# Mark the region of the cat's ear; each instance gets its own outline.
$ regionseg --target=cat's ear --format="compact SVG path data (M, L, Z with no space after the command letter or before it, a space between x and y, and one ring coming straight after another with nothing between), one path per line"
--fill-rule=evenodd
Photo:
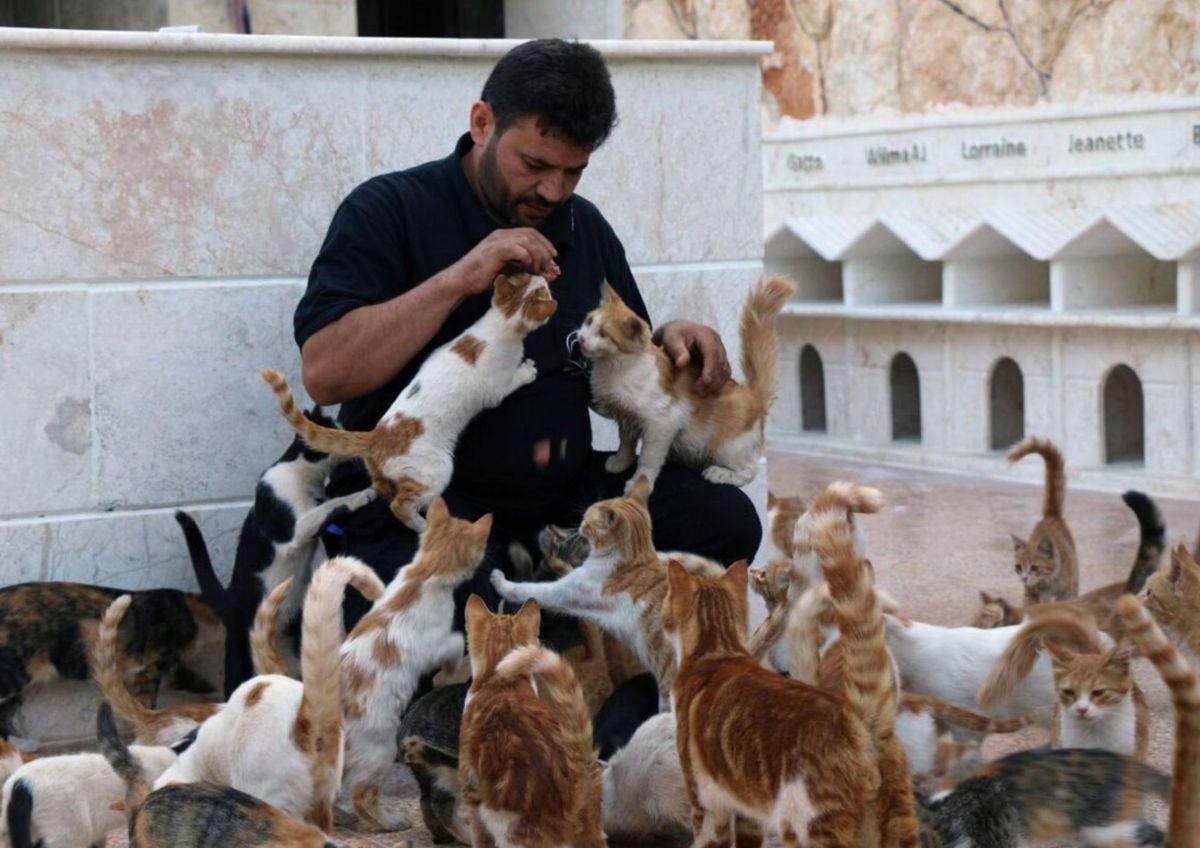
M746 559L742 559L730 566L721 578L722 583L732 591L736 597L743 598L747 596L748 584L748 567Z
M1182 542L1172 554L1172 563L1171 580L1173 588L1177 591L1186 591L1190 594L1200 593L1200 567Z
M1130 670L1133 654L1132 647L1127 640L1121 639L1113 648L1109 655L1107 665L1114 667L1120 674L1128 674Z
M1056 665L1068 665L1077 655L1074 651L1052 640L1046 640L1043 644L1047 651L1051 654Z
M668 562L667 572L668 576L668 590L673 598L678 598L682 596L690 590L690 576L679 561L671 558Z
M605 304L612 303L624 303L613 286L608 281L604 281L602 288L602 295L601 302Z
M983 590L979 590L979 594L980 600L983 605L989 605L996 602L997 599L993 598L989 593Z
M641 344L645 342L647 328L644 322L639 318L635 316L629 316L624 323L624 332L627 338L634 343Z
M1014 534L1009 533L1013 544L1015 552L1019 555L1023 550L1025 546L1025 540L1022 539Z
M1039 543L1037 549L1038 554L1044 557L1053 558L1055 551L1053 542L1048 537L1042 539Z
M478 633L480 628L486 625L487 620L491 618L491 614L482 598L476 594L472 594L466 602L464 615L467 635L469 641L474 633Z
M1016 609L1008 601L1003 598L998 597L997 600L1003 612L1004 617L1001 623L1006 625L1019 623L1021 618Z
M778 502L779 499L775 496L773 492L768 491L767 496L767 505L768 511L773 510Z
M647 506L651 490L650 482L645 475L639 475L633 486L628 493L627 497Z
M436 497L429 505L426 512L427 523L431 525L445 521L450 515L448 508L445 501L442 497Z
M529 599L523 604L514 617L516 622L528 637L527 641L536 642L539 633L541 616L539 604L533 599Z
M477 539L481 537L486 540L490 534L493 524L493 513L487 513L472 524L472 528Z

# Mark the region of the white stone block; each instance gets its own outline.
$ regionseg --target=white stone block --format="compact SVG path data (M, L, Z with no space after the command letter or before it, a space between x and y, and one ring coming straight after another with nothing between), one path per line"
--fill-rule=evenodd
M570 39L620 39L624 34L624 3L620 0L504 0L505 36L511 38L531 38L554 37Z
M1010 257L948 260L943 265L943 305L949 308L989 305L1022 304L1049 305L1049 265L1024 256Z
M1174 264L1159 262L1148 255L1122 255L1065 259L1052 261L1050 266L1051 296L1052 308L1058 312L1079 309L1125 307L1158 307L1174 309L1176 302Z

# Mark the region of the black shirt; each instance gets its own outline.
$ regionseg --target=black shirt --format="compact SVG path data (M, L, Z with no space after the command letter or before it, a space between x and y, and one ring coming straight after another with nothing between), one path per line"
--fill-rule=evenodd
M630 307L649 320L618 239L596 206L575 194L538 228L556 246L561 276L550 285L559 308L549 323L527 336L524 352L538 365L538 379L510 395L499 407L481 412L463 432L456 450L454 479L451 485L488 503L537 509L557 501L581 469L590 452L589 387L578 351L569 349L567 337L599 301L603 282L608 280ZM337 210L294 316L295 339L300 346L317 331L356 308L389 300L424 282L461 258L499 225L489 216L467 181L461 160L474 144L465 134L449 157L402 171L376 176L354 189ZM484 314L490 305L491 290L470 297L453 312L427 345L384 388L342 404L338 419L347 429L371 429L434 349L453 339ZM551 464L543 470L533 464L533 445L543 439L551 440Z

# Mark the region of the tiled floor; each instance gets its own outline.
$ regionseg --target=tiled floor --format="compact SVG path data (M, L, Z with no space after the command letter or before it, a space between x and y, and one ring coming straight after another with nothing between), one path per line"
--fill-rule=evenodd
M1010 533L1024 536L1040 516L1041 489L1027 485L839 461L833 462L815 455L779 454L771 456L771 487L780 494L809 494L832 479L851 479L876 486L885 492L890 503L882 514L863 518L879 583L895 597L911 617L944 625L965 624L972 618L980 588L1019 600L1018 584L1012 570ZM1076 491L1068 486L1066 513L1080 553L1083 591L1124 578L1131 564L1139 537L1136 522L1117 494ZM1151 704L1151 761L1160 768L1169 769L1173 722L1164 687L1147 663L1139 661L1135 673ZM393 848L411 839L414 846L431 846L416 806L416 787L398 766L394 790L415 825L410 831L384 835L338 833L341 846L366 848ZM1160 500L1171 541L1193 540L1200 520L1200 490L1195 501ZM1045 741L1045 731L1033 729L1026 733L992 738L985 749L992 755ZM124 841L113 838L109 846L124 845Z

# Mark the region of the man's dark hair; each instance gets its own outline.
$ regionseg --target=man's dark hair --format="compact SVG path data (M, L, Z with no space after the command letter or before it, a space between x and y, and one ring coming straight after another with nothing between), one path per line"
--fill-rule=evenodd
M539 128L564 137L589 150L599 147L608 136L616 122L615 97L608 70L599 52L588 44L557 39L538 39L521 44L511 50L495 65L484 86L481 97L491 108L497 122L497 128L501 133L515 122L527 117L535 117Z

